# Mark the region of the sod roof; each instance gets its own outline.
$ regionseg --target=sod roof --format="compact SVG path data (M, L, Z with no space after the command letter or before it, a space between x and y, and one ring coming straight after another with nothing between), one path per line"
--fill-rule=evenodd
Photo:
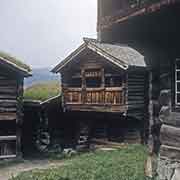
M27 65L20 60L15 57L12 56L7 53L0 51L0 66L3 65L1 66L6 66L6 67L15 71L18 73L19 73L24 76L30 76L31 74L31 70L30 66Z

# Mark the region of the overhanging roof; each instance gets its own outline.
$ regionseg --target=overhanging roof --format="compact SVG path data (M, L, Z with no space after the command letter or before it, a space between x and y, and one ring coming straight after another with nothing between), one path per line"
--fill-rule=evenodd
M132 48L126 45L114 44L105 43L101 43L94 39L84 38L84 43L77 49L72 53L65 59L59 63L56 67L52 69L52 72L57 73L59 72L70 62L78 55L83 51L86 49L89 49L106 59L108 61L121 68L125 70L129 68L128 67L132 66L141 67L146 67L146 64L144 60L144 56Z
M32 75L31 72L31 70L29 66L25 64L13 57L5 53L1 52L0 53L0 66L5 67L21 75L22 76L27 77Z
M128 7L124 9L120 9L119 11L115 12L110 15L103 17L98 21L97 31L101 31L109 28L113 25L115 24L124 22L130 19L130 18L142 15L153 13L159 11L164 8L174 4L179 4L180 2L180 0L153 0L155 1L149 0L141 5L136 7Z

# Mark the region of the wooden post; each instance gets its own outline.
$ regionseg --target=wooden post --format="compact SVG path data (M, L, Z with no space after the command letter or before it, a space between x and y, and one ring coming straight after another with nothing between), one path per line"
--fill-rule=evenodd
M148 112L149 115L148 132L147 134L146 131L147 127L143 127L145 128L145 139L146 143L148 140L150 153L152 150L153 152L153 138L151 132L151 128L153 124L153 107L152 92L152 71L150 71L149 74L149 88L148 97L149 101L148 110L149 114Z
M17 112L16 127L16 133L17 137L16 142L16 154L17 158L21 158L22 156L22 146L21 141L22 131L23 115L23 80L25 79L21 78L18 80L17 91Z
M105 88L105 75L104 68L102 68L101 71L101 87L104 88Z
M62 88L61 95L61 103L63 108L63 112L67 111L66 110L65 103L66 105L66 97L65 99L66 93L66 84L64 82L64 75L62 72L61 77L61 90Z
M86 100L86 80L85 73L85 69L83 69L81 70L82 82L82 103L84 104Z
M97 16L98 21L98 25L96 26L99 26L101 21L102 16L103 18L102 5L102 1L104 0L98 0L97 3L98 3L97 6L98 8L97 9L98 13L97 11L98 18ZM99 28L97 28L97 37L98 41L102 42L101 41L101 30L100 32Z

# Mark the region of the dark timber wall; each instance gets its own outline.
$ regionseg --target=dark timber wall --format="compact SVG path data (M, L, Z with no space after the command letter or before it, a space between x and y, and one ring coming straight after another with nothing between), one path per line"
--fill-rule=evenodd
M22 120L22 102L21 104L23 92L23 78L19 77L16 75L7 72L5 73L4 74L2 69L0 69L0 159L5 158L21 156L21 141L20 136L21 129L20 125Z

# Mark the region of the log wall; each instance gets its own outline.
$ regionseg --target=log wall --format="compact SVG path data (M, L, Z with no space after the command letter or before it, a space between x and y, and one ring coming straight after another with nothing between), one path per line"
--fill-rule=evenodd
M22 115L21 110L22 108L20 104L21 104L23 91L23 82L22 78L17 77L15 78L5 74L0 74L0 159L9 158L20 156L21 147L20 146L20 127L17 125L20 123L20 119L22 119Z
M147 75L145 72L139 73L136 72L138 71L128 72L127 85L127 97L128 111L128 115L135 117L138 119L143 119L145 114L148 114L147 104L148 102L148 82Z

